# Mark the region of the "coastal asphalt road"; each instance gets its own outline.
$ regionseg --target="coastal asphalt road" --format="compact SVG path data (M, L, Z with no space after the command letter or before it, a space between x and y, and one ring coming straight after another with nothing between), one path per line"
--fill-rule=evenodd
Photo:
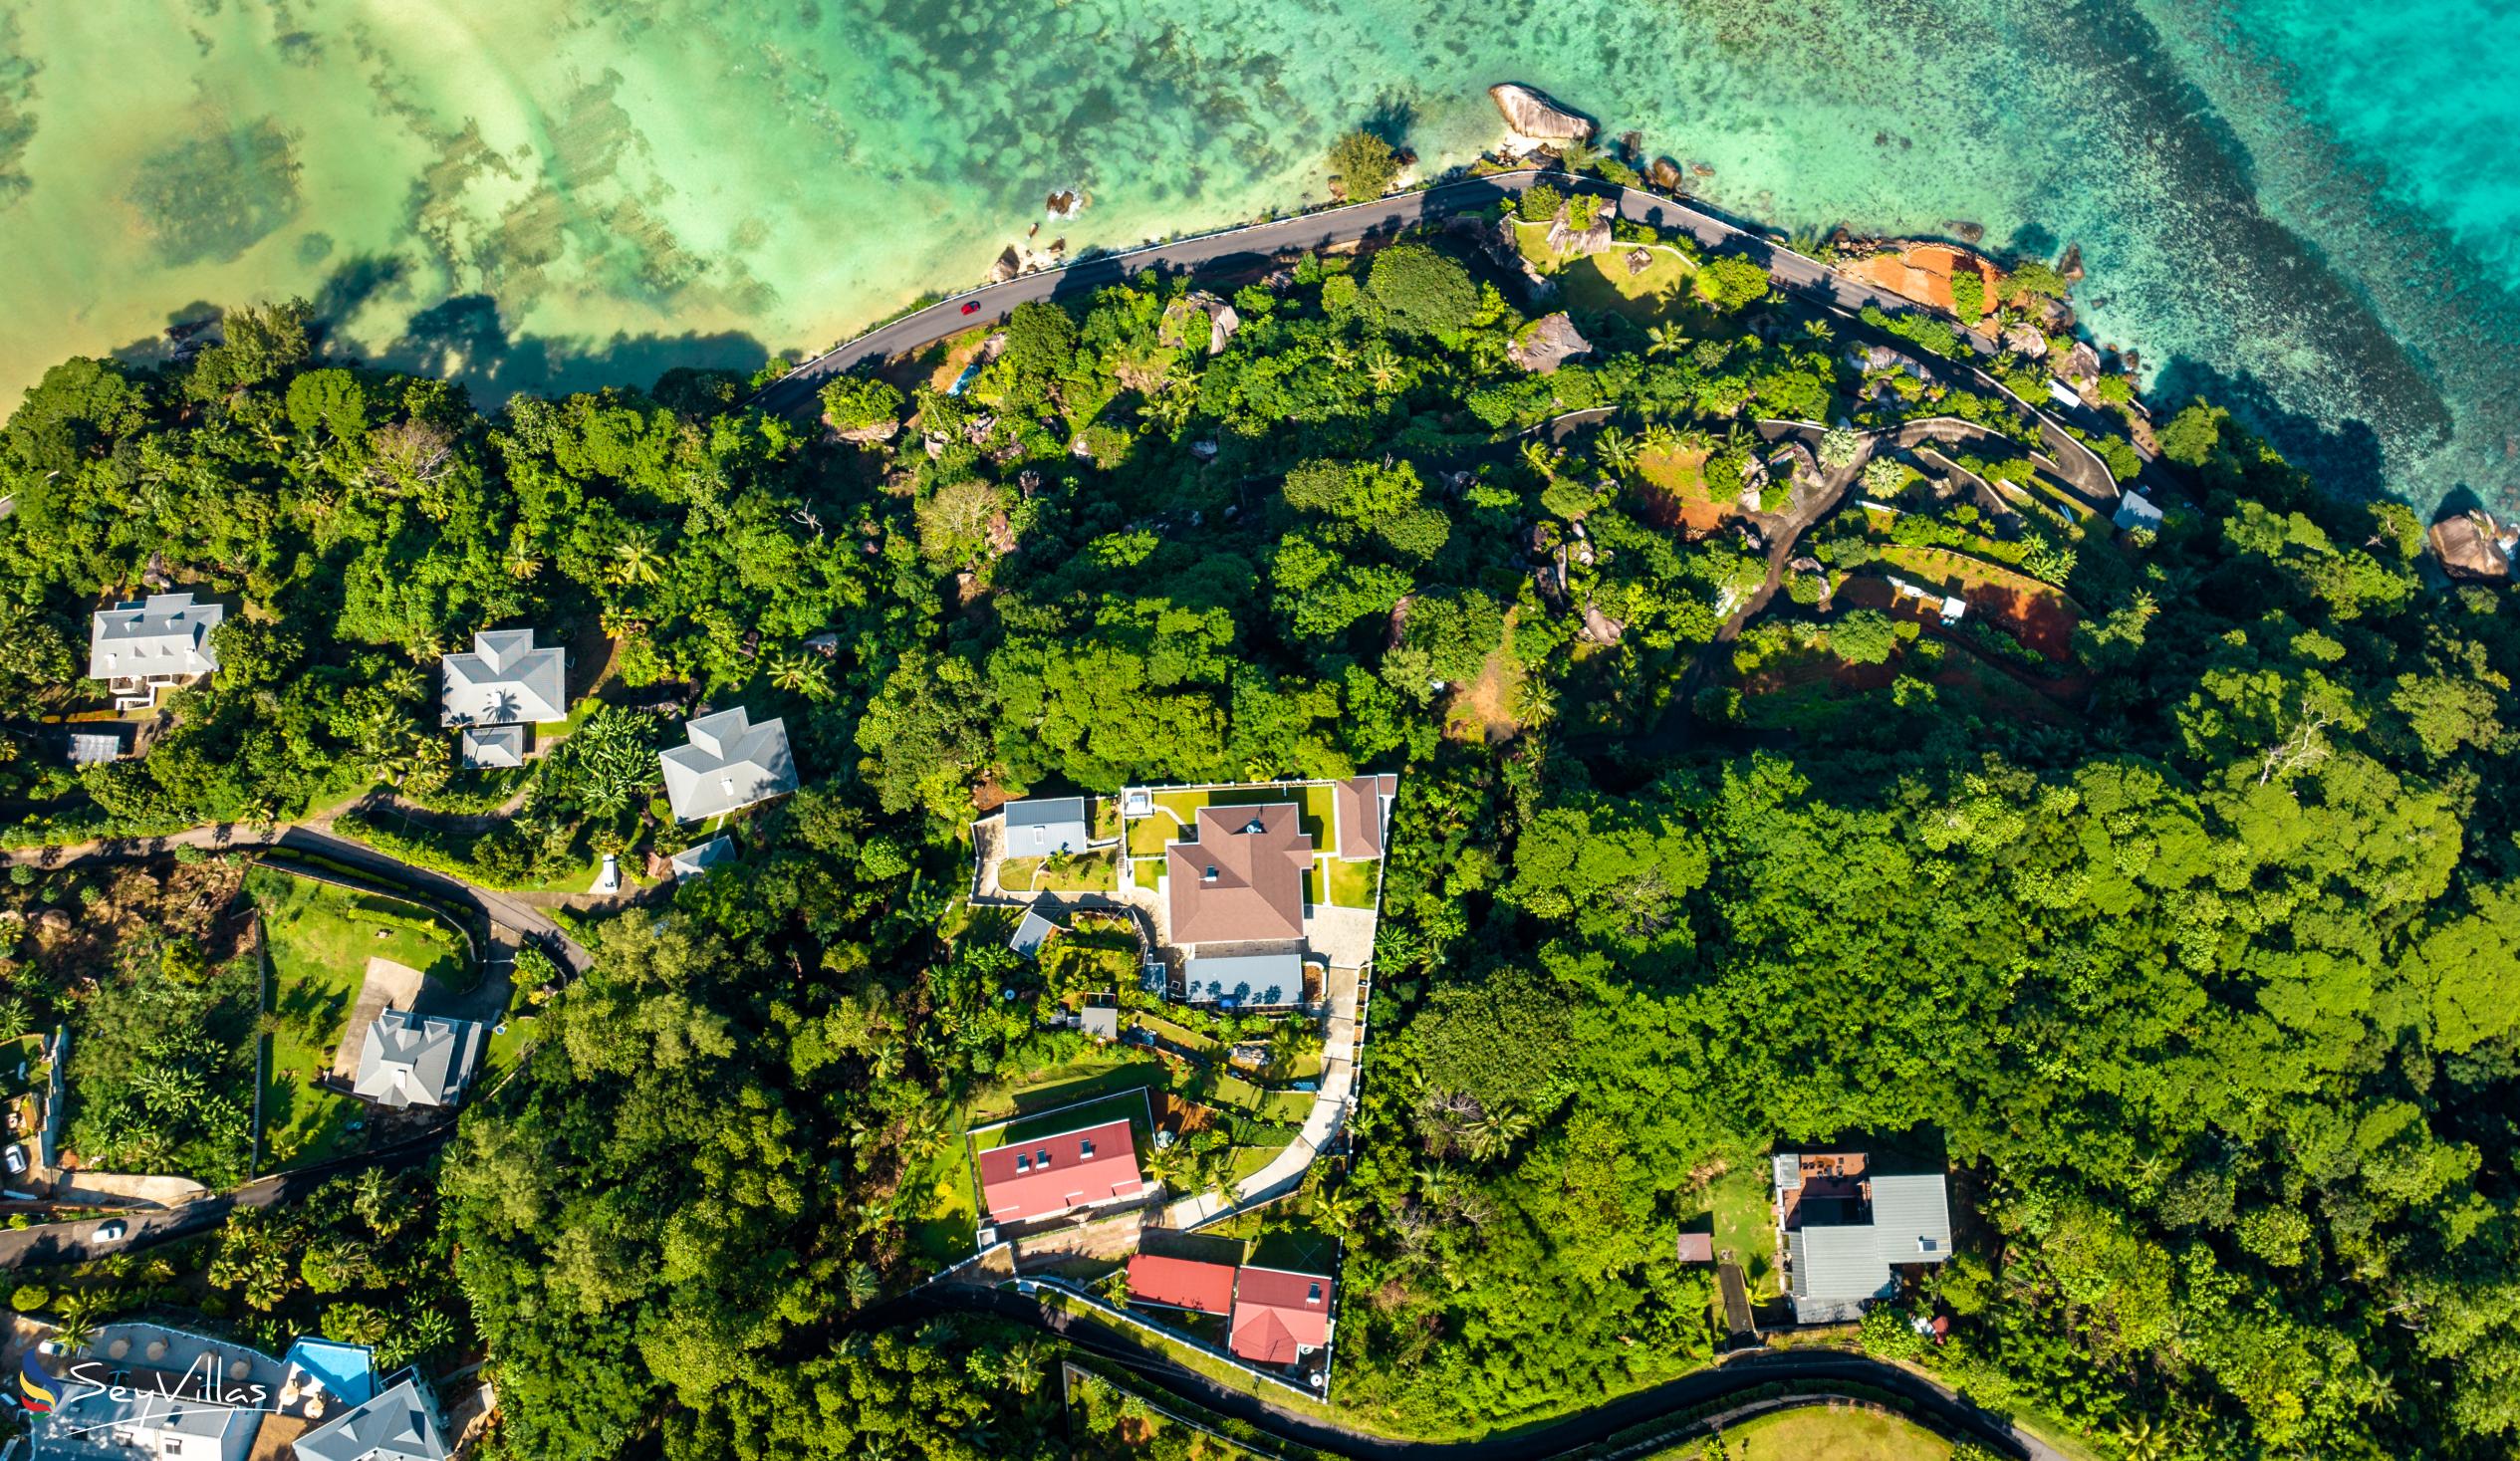
M1850 278L1697 205L1645 191L1531 168L1445 182L1413 192L1094 257L954 295L862 335L796 367L753 398L760 409L801 419L811 418L822 383L864 363L912 353L965 330L1002 321L1019 304L1076 298L1147 270L1214 274L1261 268L1282 256L1396 234L1433 220L1483 209L1541 181L1617 200L1621 215L1633 221L1686 233L1707 249L1730 248L1762 264L1779 290L1851 318L1870 305L1890 311L1915 308L1913 301ZM2055 455L2084 496L2099 502L2114 501L2119 492L2104 463L2062 430L2041 403L2025 401L1983 372L1974 372L1976 384L2012 399L2039 420ZM1990 349L1984 341L1963 335L1980 353Z
M294 1200L331 1178L373 1166L395 1173L426 1162L453 1135L452 1120L387 1147L322 1162L294 1172L266 1176L241 1187L169 1208L118 1210L107 1217L0 1231L0 1269L85 1262L115 1253L140 1250L217 1227L236 1208L263 1208ZM96 1241L97 1231L109 1221L122 1221L129 1230L124 1239L105 1245Z
M1765 265L1780 287L1852 312L1870 303L1892 309L1912 302L1836 275L1819 263L1775 246L1761 236L1696 207L1649 192L1573 179L1565 174L1526 169L1458 180L1371 201L1089 258L958 294L868 333L798 366L762 391L754 403L769 411L798 416L808 411L821 382L862 363L911 353L973 326L1000 321L1018 305L1086 294L1149 269L1197 273L1260 265L1278 257L1374 238L1393 236L1431 220L1482 209L1542 180L1617 198L1624 217L1687 232L1709 248L1735 244ZM961 307L974 303L981 309L966 317Z
M1088 1353L1124 1364L1150 1383L1220 1415L1248 1422L1272 1435L1357 1461L1540 1461L1601 1442L1621 1432L1773 1383L1861 1384L1898 1396L1914 1413L1948 1436L1972 1438L2004 1457L2062 1461L2053 1451L1994 1415L1909 1370L1844 1352L1806 1349L1756 1352L1607 1401L1579 1413L1518 1428L1509 1435L1462 1442L1408 1441L1358 1431L1272 1404L1252 1393L1181 1366L1163 1350L1117 1324L1003 1289L932 1283L866 1312L847 1327L853 1330L885 1329L955 1313L985 1315L1044 1330Z

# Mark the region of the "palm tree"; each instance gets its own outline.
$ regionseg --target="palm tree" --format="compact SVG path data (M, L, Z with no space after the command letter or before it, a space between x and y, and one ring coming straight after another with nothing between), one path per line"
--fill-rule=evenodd
M1484 1161L1506 1154L1514 1142L1529 1133L1533 1123L1528 1115L1512 1107L1500 1104L1486 1110L1465 1132L1465 1145L1474 1159Z
M1388 392L1398 380L1402 363L1386 348L1377 347L1365 358L1363 371L1379 391Z
M1804 333L1814 341L1826 342L1834 339L1834 328L1825 320L1814 319L1805 323Z
M1595 441L1595 456L1616 475L1623 476L1635 469L1638 452L1637 440L1614 424L1605 427Z
M66 1296L58 1305L58 1323L53 1337L57 1346L73 1354L85 1349L95 1339L100 1323L113 1306L111 1299L93 1292L81 1291Z
M778 654L771 657L767 675L775 687L792 692L803 692L808 682L817 676L818 664L806 654Z
M1039 1388L1056 1353L1054 1346L1043 1339L1028 1338L1016 1341L1008 1347L1002 1358L1001 1376L1005 1384L1019 1395L1029 1396Z
M1647 328L1648 356L1676 355L1686 346L1692 343L1692 338L1683 333L1677 326L1658 325Z
M1523 442L1521 451L1524 462L1546 482L1555 483L1565 455L1563 450L1549 445L1535 436Z
M1514 694L1511 710L1515 720L1524 727L1538 727L1555 718L1559 707L1559 692L1556 686L1547 680L1534 675L1524 679Z
M1681 449L1682 435L1679 430L1667 421L1657 420L1647 424L1640 433L1640 444L1647 453L1668 455L1677 453Z
M15 1040L24 1036L31 1026L32 1020L29 1005L24 998L13 994L0 998L0 1039Z
M2118 1428L2117 1434L2129 1461L2160 1461L2167 1453L2168 1440L2148 1417L2140 1416Z
M423 1308L408 1316L404 1322L401 1336L404 1349L412 1358L422 1358L445 1348L454 1342L455 1327L452 1321L443 1311L433 1308Z
M849 1301L853 1308L862 1309L873 1303L881 1293L881 1279L873 1265L862 1262L852 1266L846 1277L846 1290Z
M1312 1214L1326 1226L1343 1233L1353 1230L1362 1214L1362 1202L1352 1188L1343 1186L1319 1193L1312 1199Z
M633 528L614 547L605 574L608 581L619 587L651 585L659 581L667 565L651 531Z

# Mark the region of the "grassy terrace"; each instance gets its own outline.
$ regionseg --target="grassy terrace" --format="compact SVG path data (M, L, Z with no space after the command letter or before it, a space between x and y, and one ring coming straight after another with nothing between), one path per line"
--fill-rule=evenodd
M1754 1419L1724 1431L1721 1451L1712 1450L1710 1440L1693 1441L1659 1453L1655 1461L1710 1461L1718 1454L1732 1461L1945 1461L1952 1453L1951 1443L1913 1423L1894 1416L1815 1405Z
M1118 883L1117 860L1112 852L1091 852L1063 858L1006 858L999 864L999 887L1009 892L1050 892L1113 891Z
M1124 1119L1129 1120L1141 1151L1150 1145L1152 1132L1152 1099L1142 1086L1064 1107L1052 1107L987 1129L971 1131L970 1140L975 1152Z
M411 905L299 877L270 867L256 867L246 883L261 917L272 971L267 1007L274 1015L263 1089L263 1165L268 1170L285 1170L341 1153L352 1141L348 1123L360 1117L360 1102L315 1087L314 1080L328 1073L371 957L382 957L419 970L441 988L461 988L470 981L461 939Z
M1181 836L1179 830L1191 826L1199 809L1209 806L1245 806L1294 802L1299 808L1299 826L1320 846L1329 847L1334 840L1335 789L1328 783L1265 785L1197 790L1166 790L1153 793L1154 815L1134 820L1130 830L1130 852L1133 856L1160 856L1163 847Z
M1557 278L1567 305L1581 312L1616 312L1638 322L1655 322L1686 311L1698 300L1691 283L1697 267L1670 245L1622 245L1604 254L1562 259L1547 247L1549 224L1516 222L1517 241L1523 255L1543 272ZM1642 272L1631 274L1627 261L1632 248L1645 247L1653 260Z
M1321 867L1326 868L1331 903L1336 906L1359 909L1372 909L1375 905L1380 863L1369 861L1351 861L1333 857L1322 859Z

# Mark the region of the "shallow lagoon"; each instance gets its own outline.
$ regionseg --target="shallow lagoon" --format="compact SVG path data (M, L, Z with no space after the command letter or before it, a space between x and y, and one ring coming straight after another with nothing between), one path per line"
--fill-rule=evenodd
M1715 168L1702 187L1719 204L1775 222L1933 232L1960 218L2042 252L2079 241L2094 272L2085 313L2103 340L2140 348L2166 389L2245 397L2346 487L2435 499L2459 484L2505 498L2520 479L2520 174L2493 153L2520 118L2520 90L2494 85L2520 55L2520 15L2486 0L2416 0L2384 10L2293 0L2234 7L1996 0L1669 0L1501 8L1370 0L1335 8L1291 0L805 0L779 6L543 0L14 0L0 26L0 398L70 351L153 350L165 325L210 305L302 291L322 301L348 347L400 364L461 372L484 392L647 381L673 363L755 364L774 351L818 348L927 289L967 284L1071 182L1093 194L1082 218L1043 226L1080 249L1212 226L1324 195L1317 152L1339 127L1370 118L1399 127L1432 166L1461 160L1497 135L1483 86L1507 78L1537 83L1668 155Z

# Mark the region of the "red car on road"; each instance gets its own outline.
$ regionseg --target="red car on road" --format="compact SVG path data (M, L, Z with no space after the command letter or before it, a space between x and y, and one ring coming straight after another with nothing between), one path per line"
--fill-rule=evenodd
M966 302L961 306L960 313L964 316L975 314L979 311L980 305L975 301Z

